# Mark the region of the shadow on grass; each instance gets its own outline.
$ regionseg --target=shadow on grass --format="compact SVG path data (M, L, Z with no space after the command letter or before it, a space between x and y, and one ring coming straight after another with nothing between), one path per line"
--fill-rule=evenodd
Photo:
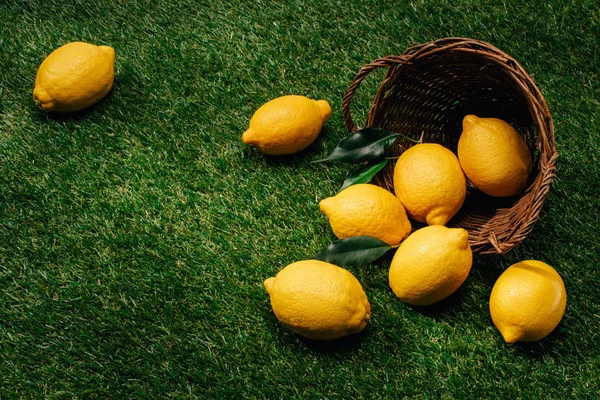
M558 359L577 358L581 356L578 352L576 348L564 347L563 344L569 341L568 334L566 333L567 329L559 329L558 327L545 338L535 342L517 342L511 345L505 344L512 350L514 354L532 360L539 360L550 355L553 358ZM499 342L505 343L500 337Z
M311 351L323 354L342 353L350 351L355 351L360 349L367 333L367 336L372 329L369 322L362 332L331 340L315 340L304 337L294 332L282 324L277 319L270 306L265 306L263 310L264 319L274 326L277 332L275 335L281 343L292 347L297 346L299 341L301 346Z
M47 112L42 110L35 106L32 99L32 109L35 110L32 114L36 118L41 121L42 120L50 119L56 122L65 122L69 121L78 122L84 119L89 118L91 114L98 112L103 113L111 105L114 91L112 88L109 93L99 101L96 103L79 111L71 112Z
M507 261L506 255L490 254L492 255L485 255L473 254L473 266L470 275L481 282L484 286L488 288L490 292L493 286L498 278L510 264Z
M264 158L265 162L271 167L286 166L308 165L310 163L319 159L316 155L322 151L322 143L325 137L331 135L331 128L324 126L319 135L312 144L311 144L305 149L296 153L287 155L269 155L263 154L257 149L247 145L244 151L245 155L252 158Z
M465 303L465 294L464 283L454 293L442 300L434 304L427 306L421 306L406 304L407 307L416 312L424 316L436 319L453 319L460 311L461 306Z
M467 281L462 284L456 291L449 296L434 304L427 306L421 306L406 304L407 307L423 316L441 320L461 320L461 316L467 309L465 305L474 301L489 301L489 295L495 282L507 266L505 256L499 255L479 255L475 254L473 258L473 265ZM481 287L482 285L484 289L482 294Z
M324 354L358 350L362 345L365 333L368 333L369 325L361 332L340 338L331 340L315 340L306 338L296 334L299 341L309 349L316 352Z

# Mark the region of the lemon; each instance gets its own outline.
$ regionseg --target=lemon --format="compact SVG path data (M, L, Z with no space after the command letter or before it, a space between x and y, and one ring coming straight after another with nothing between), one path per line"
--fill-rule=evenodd
M317 340L326 340L338 338L359 332L365 328L370 317L370 305L359 281L347 270L326 262L315 260L305 260L293 263L284 268L275 276L264 281L264 286L270 297L272 308L277 318L287 327L301 336Z
M552 332L562 319L566 306L566 291L563 281L554 268L543 262L535 260L527 260L512 265L502 273L494 285L491 293L489 306L493 322L507 343L524 342L530 342L540 340Z
M522 192L526 187L528 178L532 170L532 156L524 140L514 128L503 120L495 118L479 118L474 115L466 115L463 120L463 130L458 143L458 158L466 176L481 191L491 196L498 197L507 197L516 195Z
M335 196L322 200L319 205L321 210L328 218L334 234L340 239L349 237L366 235L375 237L393 246L398 244L407 236L411 229L411 224L407 217L404 207L398 198L388 191L378 186L370 184L355 184L344 189Z
M392 290L399 299L408 304L425 306L433 304L447 297L456 291L466 279L472 266L472 253L468 240L468 232L461 228L448 228L444 226L435 225L422 228L409 235L399 247L392 260L389 272L389 283Z
M114 62L115 54L113 48L106 46L97 46L92 44L80 42L71 42L53 51L40 65L36 76L33 96L35 104L44 111L68 112L81 110L101 100L112 89L114 78Z
M430 225L445 225L458 211L464 202L466 195L466 181L457 158L452 152L439 144L432 143L416 144L401 154L395 166L394 173L394 187L396 196L400 199L410 217L419 222L425 222Z
M244 132L242 136L243 142L254 146L262 152L268 155L280 155L293 154L306 148L318 137L323 125L329 119L331 108L327 101L323 100L316 101L303 96L289 95L274 99L261 106L254 114L250 120L249 129Z

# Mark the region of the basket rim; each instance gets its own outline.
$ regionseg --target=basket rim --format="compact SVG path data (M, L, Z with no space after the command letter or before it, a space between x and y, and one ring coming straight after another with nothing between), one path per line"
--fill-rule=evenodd
M544 201L548 194L555 176L558 155L555 144L553 121L545 99L533 79L515 59L497 47L485 41L460 37L448 37L412 46L399 56L391 55L379 58L363 66L358 72L343 97L342 110L347 129L352 133L359 128L353 120L350 109L351 100L362 82L373 70L385 68L386 72L369 110L365 126L371 126L384 99L385 89L394 74L401 74L403 65L410 66L423 59L448 52L468 54L472 57L481 57L500 66L516 84L525 97L535 130L536 141L535 145L538 151L538 161L534 171L536 175L529 187L517 199L511 207L500 209L490 220L482 224L476 236L470 235L470 244L474 251L482 254L505 253L523 241L528 235L539 218ZM494 220L500 218L508 219L511 223L510 229L499 231L494 229Z

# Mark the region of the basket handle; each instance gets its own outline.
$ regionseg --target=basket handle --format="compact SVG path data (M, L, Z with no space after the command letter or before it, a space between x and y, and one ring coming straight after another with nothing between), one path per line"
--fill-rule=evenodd
M356 91L361 83L369 73L378 68L388 68L385 78L381 84L380 89L386 84L391 74L391 68L400 64L409 64L408 57L402 56L390 56L386 57L380 58L362 67L355 77L345 94L342 103L342 111L344 116L345 124L348 130L352 132L356 131L358 127L354 122L351 115L350 106L351 101ZM372 108L380 102L383 95L383 91L379 89L374 102Z

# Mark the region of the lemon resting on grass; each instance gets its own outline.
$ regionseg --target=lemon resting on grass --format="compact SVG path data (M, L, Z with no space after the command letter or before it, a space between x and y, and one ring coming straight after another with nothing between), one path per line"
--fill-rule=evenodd
M82 42L73 42L64 45L51 53L40 65L37 72L33 94L35 104L44 111L67 112L79 111L101 100L112 89L114 78L114 63L115 53L112 47L106 46L99 46Z
M524 342L532 342L542 339L554 330L561 320L564 314L566 306L566 290L562 279L555 269L543 262L535 260L526 260L512 265L501 274L494 285L491 293L489 307L493 322L507 343Z
M472 253L468 240L468 232L461 228L450 228L439 225L435 225L422 228L414 232L405 239L397 250L392 260L389 272L389 283L392 290L399 299L408 304L423 306L434 304L454 293L465 281L470 271L472 264Z
M532 170L532 156L525 141L511 125L501 119L493 118L480 118L474 115L466 115L463 120L463 130L458 143L458 158L466 176L479 190L491 196L498 197L507 197L519 194L525 189L530 174Z
M295 95L287 95L269 101L256 110L250 121L248 130L243 133L242 138L244 143L252 145L265 154L270 155L284 155L296 153L306 148L318 137L323 125L328 119L332 109L326 100L313 100L303 96Z
M334 234L340 239L363 235L375 237L392 246L399 244L410 232L411 226L403 206L399 199L390 192L378 186L371 184L354 184L341 191L335 196L322 200L319 205L321 210L328 218Z
M264 281L264 286L270 297L272 308L276 317L287 327L299 335L316 340L328 340L338 338L359 332L365 328L370 317L370 305L361 285L357 279L347 270L326 262L315 260L306 260L293 263L285 267L275 276Z
M429 225L444 225L456 214L463 204L466 196L466 180L457 158L453 152L437 143L424 143L415 145L402 153L396 163L394 170L394 188L396 196L400 199L410 217L419 222L425 222Z

